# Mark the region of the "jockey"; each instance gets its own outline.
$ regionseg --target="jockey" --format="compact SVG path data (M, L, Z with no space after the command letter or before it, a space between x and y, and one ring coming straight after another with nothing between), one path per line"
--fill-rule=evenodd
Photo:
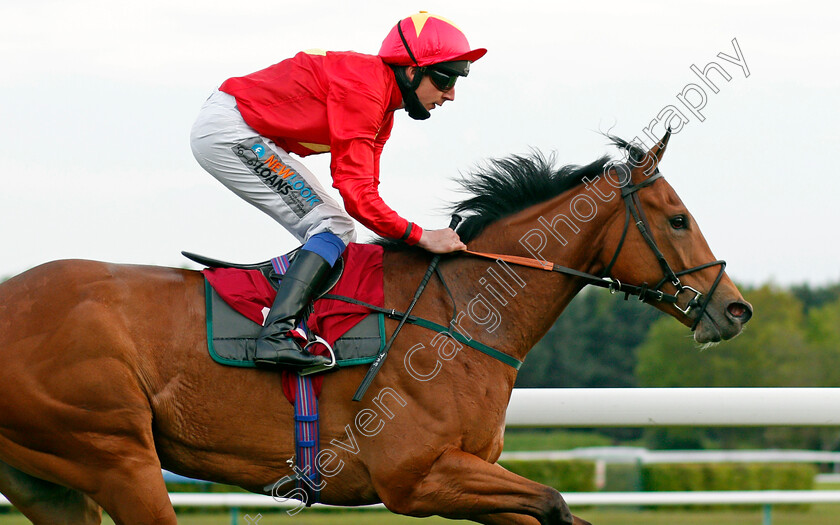
M386 37L377 56L348 52L307 51L247 76L228 79L208 98L193 126L190 139L192 151L200 165L234 193L275 219L303 244L283 278L276 297L257 340L256 363L260 366L306 367L328 363L326 357L305 353L290 334L299 315L348 244L355 240L353 217L376 234L418 246L435 253L446 253L467 248L452 229L425 230L399 215L384 203L378 192L380 155L393 127L394 111L403 107L414 120L428 119L431 110L454 97L454 84L459 76L467 76L470 64L484 55L487 49L471 49L464 34L449 20L422 11L398 22ZM344 209L327 194L319 181L291 152L301 157L330 151L332 183L344 201Z

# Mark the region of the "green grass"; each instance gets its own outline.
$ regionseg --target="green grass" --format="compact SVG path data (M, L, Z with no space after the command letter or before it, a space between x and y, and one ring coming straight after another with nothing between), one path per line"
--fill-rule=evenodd
M640 512L613 510L594 510L589 512L582 510L578 514L595 525L761 525L763 521L763 511L721 511L699 512L651 511ZM805 513L773 511L772 516L772 525L836 525L838 521L838 505L824 505Z
M573 509L575 513L597 525L762 525L762 511L722 511L700 512L616 510L600 509ZM472 522L447 520L437 517L433 517L421 520L392 514L385 511L348 511L344 510L328 511L308 509L301 512L294 517L289 517L285 513L262 510L259 525L280 525L293 523L297 525L373 525L445 524L464 524ZM814 505L809 512L773 512L773 525L837 525L839 505ZM231 515L227 513L200 514L189 513L179 515L179 525L231 525ZM0 515L0 525L28 525L28 521L20 515ZM239 525L249 525L241 511L238 521ZM112 521L106 518L103 523L107 525L113 525ZM257 513L252 511L250 516L255 518Z

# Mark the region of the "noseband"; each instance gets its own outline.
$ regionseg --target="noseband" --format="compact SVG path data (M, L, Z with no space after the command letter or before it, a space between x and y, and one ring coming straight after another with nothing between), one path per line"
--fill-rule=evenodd
M652 235L637 192L650 185L663 175L656 169L654 174L639 184L623 186L621 194L625 205L625 222L620 240L613 256L601 275L597 276L545 261L514 256L466 251L465 253L482 257L502 260L511 263L565 274L584 279L587 284L608 289L613 294L624 293L627 300L630 295L638 296L640 301L669 303L686 316L694 309L699 310L691 327L692 332L696 329L706 311L712 297L724 274L726 263L722 259L677 272L673 271ZM638 285L625 284L609 276L617 260L623 247L629 228L631 216L646 243L656 258L664 274L663 278L653 287L645 283ZM704 294L692 287L682 284L678 277L718 265L720 270L708 293ZM679 306L680 295L685 292L693 295L684 308ZM675 294L666 294L661 288L669 281L676 289ZM630 167L624 164L614 165L617 171L620 167L630 174Z

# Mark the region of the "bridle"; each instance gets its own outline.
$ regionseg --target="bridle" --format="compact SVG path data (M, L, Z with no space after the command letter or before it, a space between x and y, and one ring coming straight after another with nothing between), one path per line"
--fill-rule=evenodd
M466 251L466 253L482 257L502 260L509 263L561 273L584 279L586 284L606 288L613 294L621 292L625 294L625 301L630 295L636 296L643 302L662 302L672 304L675 308L686 316L694 309L700 310L690 329L694 331L705 314L712 297L724 274L726 263L722 259L677 272L673 271L654 239L638 195L638 191L652 184L663 176L659 170L655 169L654 173L645 180L635 185L624 185L621 189L621 194L625 207L625 222L620 240L613 256L600 276L565 267L546 261L515 256ZM628 233L631 216L646 243L656 258L663 272L663 277L655 286L627 284L609 276L621 252ZM717 265L721 266L718 275L706 295L690 286L682 284L679 277ZM683 308L679 306L680 295L685 292L694 295ZM676 289L675 293L667 294L661 288L669 281ZM626 164L614 164L616 171L623 169L627 171L629 183L631 168Z
M638 195L639 190L650 185L663 176L658 167L650 177L636 185L626 185L621 188L621 194L625 204L625 222L621 238L610 262L602 273L603 276L609 276L624 244L629 227L631 216L646 243L656 258L665 276L653 288L659 295L657 301L662 301L667 297L677 310L686 315L694 308L699 306L699 312L691 328L695 330L706 310L714 292L722 279L725 270L726 262L719 260L704 264L678 272L674 272L651 234L649 225ZM679 277L691 273L720 264L720 270L705 299L703 293L692 287L682 284ZM678 300L682 292L694 293L694 297L689 300L684 309L679 306ZM677 289L673 295L667 295L660 290L667 280ZM629 179L630 168L625 164L618 164L615 169L623 168L627 170Z

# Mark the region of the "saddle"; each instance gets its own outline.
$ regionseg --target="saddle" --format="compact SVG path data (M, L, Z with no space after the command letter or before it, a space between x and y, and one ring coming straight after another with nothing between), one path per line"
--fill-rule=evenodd
M381 307L384 302L382 268L382 246L351 243L315 296L314 305L305 311L298 328L310 342L307 350L323 355L329 355L328 347L332 348L335 360L335 369L370 363L375 360L384 343L384 315L358 305L323 297L332 291L330 297L343 296ZM182 252L184 256L204 266L207 334L209 355L219 364L237 367L254 367L256 340L285 270L294 260L299 248L287 254L261 263L247 264L231 263L188 252Z

